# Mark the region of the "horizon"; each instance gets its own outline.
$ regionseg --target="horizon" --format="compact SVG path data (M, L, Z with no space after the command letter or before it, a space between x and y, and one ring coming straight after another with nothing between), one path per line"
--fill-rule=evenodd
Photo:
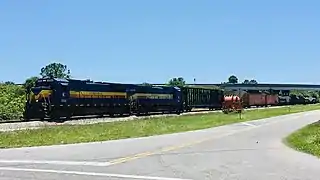
M320 83L318 84L299 83L273 83L259 82L258 80L258 85L311 85L320 86ZM221 85L222 83L223 82L217 83L195 83L187 82L186 80L186 85ZM115 83L121 83L126 84L122 82L106 81L98 81L91 79L83 79L75 78L71 78L69 79L78 80L89 80L94 82L98 82ZM152 83L148 82L132 83L127 83L130 84L141 84L146 83L154 85L162 85L166 84L169 80L163 83ZM25 83L17 83L13 82L16 85L22 85ZM236 85L239 84L243 84L242 80L237 83L235 83ZM5 83L5 81L0 81L0 83ZM251 84L245 84L248 85L253 85ZM61 78L64 79L68 79L66 78ZM232 84L234 83L229 83ZM11 82L13 81L9 81Z

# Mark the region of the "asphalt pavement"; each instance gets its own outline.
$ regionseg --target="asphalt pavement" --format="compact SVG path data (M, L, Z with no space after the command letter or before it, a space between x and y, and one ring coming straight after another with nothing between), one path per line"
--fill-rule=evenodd
M80 144L39 147L8 149L0 149L0 180L9 179L42 179L46 180L57 179L67 179L76 180L83 179L98 180L102 179L119 180L149 179L156 180L185 180L189 179L200 180L208 179L213 180L295 180L299 179L306 180L319 180L320 174L320 160L313 156L293 150L282 143L282 139L292 132L308 124L318 121L320 117L320 110L311 112L299 113L242 123L235 124L203 130L150 137Z

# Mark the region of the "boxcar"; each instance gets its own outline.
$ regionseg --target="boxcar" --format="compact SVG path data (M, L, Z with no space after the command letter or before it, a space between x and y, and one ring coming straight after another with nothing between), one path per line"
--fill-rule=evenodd
M266 94L265 97L266 101L266 105L269 105L274 106L279 104L279 98L277 94Z
M133 86L127 91L130 102L131 112L137 114L137 115L142 114L147 114L150 112L163 112L175 113L179 114L181 110L181 93L180 88L175 87L155 86L147 86L135 85L137 86Z
M265 98L265 94L259 93L245 93L245 95L244 93L242 97L243 105L244 107L259 106L265 106L266 102Z
M217 109L221 109L222 107L222 103L224 99L224 95L222 90L218 89L205 88L191 87L181 87L183 107L184 111L190 111L194 108L209 108L209 110Z
M278 105L279 103L279 98L277 94L273 94L259 93L245 93L242 97L244 107L258 106Z

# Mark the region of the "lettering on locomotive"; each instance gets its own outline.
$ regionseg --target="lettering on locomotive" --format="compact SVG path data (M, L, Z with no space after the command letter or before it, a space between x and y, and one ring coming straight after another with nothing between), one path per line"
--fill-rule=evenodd
M137 93L133 95L130 97L133 99L173 99L173 94L159 94L143 93Z
M70 97L73 98L126 98L127 96L125 92L107 92L89 91L70 91Z

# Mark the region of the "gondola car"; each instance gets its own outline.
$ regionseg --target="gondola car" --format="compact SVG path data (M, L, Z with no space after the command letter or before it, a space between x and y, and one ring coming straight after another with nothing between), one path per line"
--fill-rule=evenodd
M220 109L222 108L222 103L224 99L224 91L223 91L219 89L210 88L206 88L192 87L185 86L183 87L179 87L181 88L182 96L183 110L187 112L192 110L194 108L208 108L209 110Z
M293 105L306 104L305 99L302 95L298 95L292 94L290 96L290 105Z

